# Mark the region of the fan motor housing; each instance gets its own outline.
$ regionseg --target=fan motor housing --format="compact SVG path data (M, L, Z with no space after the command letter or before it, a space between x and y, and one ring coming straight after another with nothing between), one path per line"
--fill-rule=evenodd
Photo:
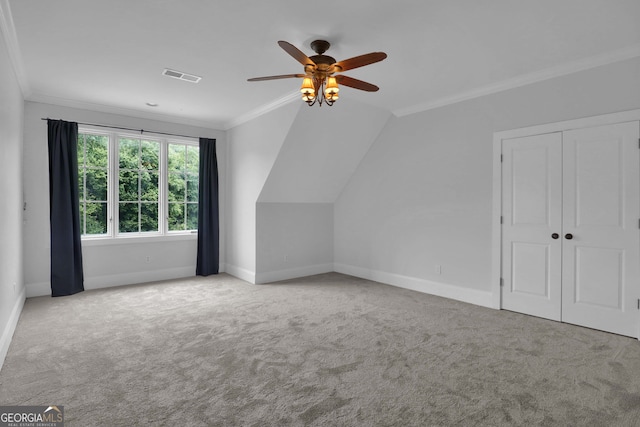
M309 57L315 64L320 65L325 65L329 66L335 63L336 63L336 61L333 57L326 55L314 55Z
M308 57L317 65L317 69L321 71L329 71L330 67L337 62L333 57L323 54L328 50L330 46L329 42L325 40L316 40L310 43L311 48L318 54L316 55Z
M321 55L329 49L330 45L329 41L323 40L315 40L310 43L310 46L314 52L315 52L319 55Z

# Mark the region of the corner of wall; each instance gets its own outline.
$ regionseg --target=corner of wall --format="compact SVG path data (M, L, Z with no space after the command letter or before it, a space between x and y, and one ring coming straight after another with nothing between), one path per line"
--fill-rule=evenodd
M256 273L252 271L230 264L226 264L225 269L226 273L233 276L252 284L256 284Z
M270 283L285 280L314 275L332 272L334 271L334 267L332 263L328 263L326 264L322 264L312 265L266 272L261 272L255 276L255 283L258 284Z

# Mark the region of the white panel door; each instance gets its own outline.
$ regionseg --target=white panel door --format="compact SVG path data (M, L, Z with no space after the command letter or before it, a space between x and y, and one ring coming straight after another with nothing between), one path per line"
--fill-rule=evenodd
M560 237L562 230L562 133L551 133L540 135L504 140L502 148L503 157L502 190L503 197L502 258L502 308L554 320L561 320L561 260L562 241Z
M563 156L562 301L562 321L629 336L638 337L638 302L640 283L640 236L639 223L640 213L639 122L631 122L563 132Z

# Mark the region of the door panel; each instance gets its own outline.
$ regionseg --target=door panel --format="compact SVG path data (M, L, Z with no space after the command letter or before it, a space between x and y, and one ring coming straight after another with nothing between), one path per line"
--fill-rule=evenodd
M640 233L637 225L640 215L640 203L639 166L640 152L638 148L639 128L638 121L569 131L563 133L563 184L562 317L563 321L630 336L637 336L638 311L636 305L640 280ZM565 238L568 233L573 239Z
M540 141L533 143L529 141L512 141L513 146L511 150L511 178L512 191L511 216L513 225L536 225L546 227L550 226L549 197L550 199L548 177L549 147Z
M605 136L598 138L589 131L588 136L580 136L574 132L567 132L565 137L569 140L567 152L567 165L574 166L575 170L567 170L565 174L572 174L568 177L573 183L569 189L571 195L575 194L575 205L571 212L575 212L573 227L589 226L622 228L623 204L622 189L624 169L623 160L624 148L622 139Z
M503 157L503 185L502 272L503 283L502 292L502 308L555 320L561 320L561 263L552 261L561 257L561 239L552 239L552 233L561 233L561 205L562 143L560 133L548 134L505 140L502 147Z
M549 246L544 244L535 244L520 242L512 242L512 265L511 284L510 291L516 294L528 294L541 297L548 298L550 293L550 269Z
M622 309L622 296L624 273L624 258L625 254L623 250L618 250L576 246L575 261L576 268L575 291L574 299L576 304L585 304L618 310Z

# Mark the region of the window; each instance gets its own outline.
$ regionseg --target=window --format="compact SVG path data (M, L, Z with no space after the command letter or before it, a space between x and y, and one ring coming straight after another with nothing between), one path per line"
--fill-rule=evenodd
M197 229L199 148L193 141L180 141L103 132L80 128L78 138L79 193L82 238L149 236L188 233Z
M173 143L168 145L168 227L170 231L183 230L197 230L198 218L198 181L199 159L199 147Z
M159 176L160 142L154 141L125 138L118 138L118 226L119 233L144 232L159 232Z
M108 137L104 135L78 134L79 197L81 229L81 235L104 235L108 233L108 173L109 169L108 142Z

